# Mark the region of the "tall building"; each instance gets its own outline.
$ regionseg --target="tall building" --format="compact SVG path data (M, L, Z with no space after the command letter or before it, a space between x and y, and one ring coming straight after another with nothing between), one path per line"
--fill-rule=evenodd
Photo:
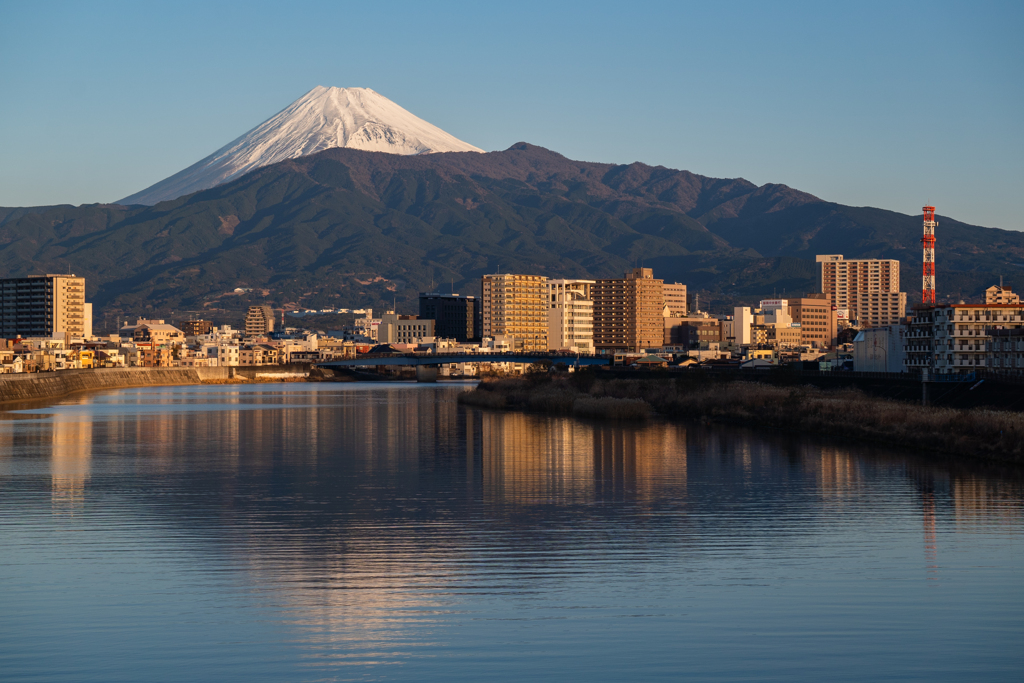
M636 351L663 346L665 324L663 314L663 281L654 279L652 268L636 268L626 272L624 279L598 279L593 286L594 316L594 336L595 348L600 351Z
M664 283L662 288L664 304L669 310L669 317L686 317L688 313L687 300L687 285L678 283Z
M548 350L567 350L580 353L594 353L592 288L596 281L591 280L571 280L564 279L547 281L548 323Z
M419 318L434 320L434 332L437 337L464 342L481 339L480 300L473 296L461 296L457 294L419 293Z
M85 278L72 275L47 275L0 279L0 338L30 337L55 337L84 338L91 333L91 312L85 301Z
M858 322L861 327L872 327L898 324L906 314L906 293L899 292L900 270L899 261L894 259L846 259L841 255L818 255L816 259L820 268L820 288L840 315L847 310L849 320Z
M541 276L514 274L496 274L482 276L482 337L508 336L513 339L512 348L516 351L547 351L548 314L546 278Z
M273 332L275 322L273 312L270 306L263 305L259 306L250 306L245 321L245 333L246 337L263 336Z

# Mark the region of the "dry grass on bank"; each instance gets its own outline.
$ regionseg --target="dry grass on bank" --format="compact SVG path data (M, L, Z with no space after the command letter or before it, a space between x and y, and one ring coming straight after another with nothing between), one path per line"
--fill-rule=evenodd
M459 395L461 403L495 409L521 409L547 413L606 419L642 419L654 412L665 415L831 435L947 453L963 454L1007 461L1024 462L1024 414L980 409L967 410L927 407L868 396L856 390L829 391L810 387L780 387L750 382L727 382L698 385L672 381L622 380L571 381L559 378L552 380L503 380L481 383L476 390Z

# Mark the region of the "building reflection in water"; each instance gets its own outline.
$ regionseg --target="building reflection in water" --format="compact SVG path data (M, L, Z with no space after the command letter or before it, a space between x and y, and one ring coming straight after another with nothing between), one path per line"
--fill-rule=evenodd
M329 667L395 661L435 644L433 627L460 592L518 585L516 581L557 581L567 570L556 553L536 553L537 548L586 546L588 533L602 533L602 553L645 539L659 552L672 547L694 553L711 546L747 552L754 537L833 533L844 523L887 525L913 517L912 533L922 540L927 576L937 577L941 533L974 528L996 519L1020 527L1023 492L1019 480L1005 480L911 455L745 430L656 421L638 426L459 407L452 388L372 387L269 387L180 388L119 393L83 399L19 429L0 421L0 468L10 471L19 456L49 457L53 510L70 513L81 510L90 485L115 491L103 500L121 515L159 518L152 528L176 527L189 555L203 554L238 567L296 630L312 664ZM584 509L600 508L601 517L589 525L579 525ZM643 508L659 510L657 525ZM99 478L97 461L110 469Z
M51 497L54 513L70 515L81 509L84 503L85 488L90 475L90 469L92 457L92 445L93 423L87 416L56 415L50 423L52 433L50 466L51 472Z
M483 498L505 506L552 505L570 505L621 500L649 502L669 492L686 494L687 446L686 427L676 424L643 425L619 424L610 425L567 418L550 418L533 414L505 413L471 410L466 417L467 452L474 442L472 435L478 435Z

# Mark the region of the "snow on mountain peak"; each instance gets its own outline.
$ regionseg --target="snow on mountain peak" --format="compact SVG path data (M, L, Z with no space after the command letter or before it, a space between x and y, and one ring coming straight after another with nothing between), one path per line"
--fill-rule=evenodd
M140 192L123 199L117 203L151 205L221 184L263 166L337 147L406 155L446 152L480 152L484 151L462 141L414 115L370 88L344 88L317 86L276 115L204 159Z

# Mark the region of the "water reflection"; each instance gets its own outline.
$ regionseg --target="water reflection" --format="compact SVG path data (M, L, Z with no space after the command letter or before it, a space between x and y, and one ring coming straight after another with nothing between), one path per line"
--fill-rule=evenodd
M1024 638L1015 574L1024 562L1024 488L1018 473L818 440L680 423L614 424L462 408L452 387L287 385L266 387L189 387L137 390L82 397L56 407L6 415L0 424L0 526L11 538L4 555L17 590L0 599L0 632L22 634L0 641L0 653L39 651L39 643L105 615L122 635L182 621L190 626L161 642L175 678L200 676L230 655L239 678L308 679L393 676L443 680L485 658L492 678L519 680L539 666L554 677L657 678L723 665L738 678L805 671L803 678L861 678L882 672L871 661L887 661L887 671L943 676L1024 662L1010 643ZM125 655L123 670L113 669L110 642L78 627L65 663L73 678L109 680L162 677L139 656ZM47 608L42 587L33 588L30 566L51 566L68 586L59 607ZM761 652L748 633L796 632L817 654L789 642ZM88 533L90 544L68 554L69 539L52 535L69 515ZM961 644L924 659L914 634ZM979 611L1002 628L1000 638L969 627ZM925 608L909 586L929 584L942 595ZM889 655L855 660L837 675L834 660L876 649ZM76 577L93 565L104 579L96 586ZM44 490L52 527L36 519ZM981 556L999 571L973 573ZM29 659L6 660L30 675Z

